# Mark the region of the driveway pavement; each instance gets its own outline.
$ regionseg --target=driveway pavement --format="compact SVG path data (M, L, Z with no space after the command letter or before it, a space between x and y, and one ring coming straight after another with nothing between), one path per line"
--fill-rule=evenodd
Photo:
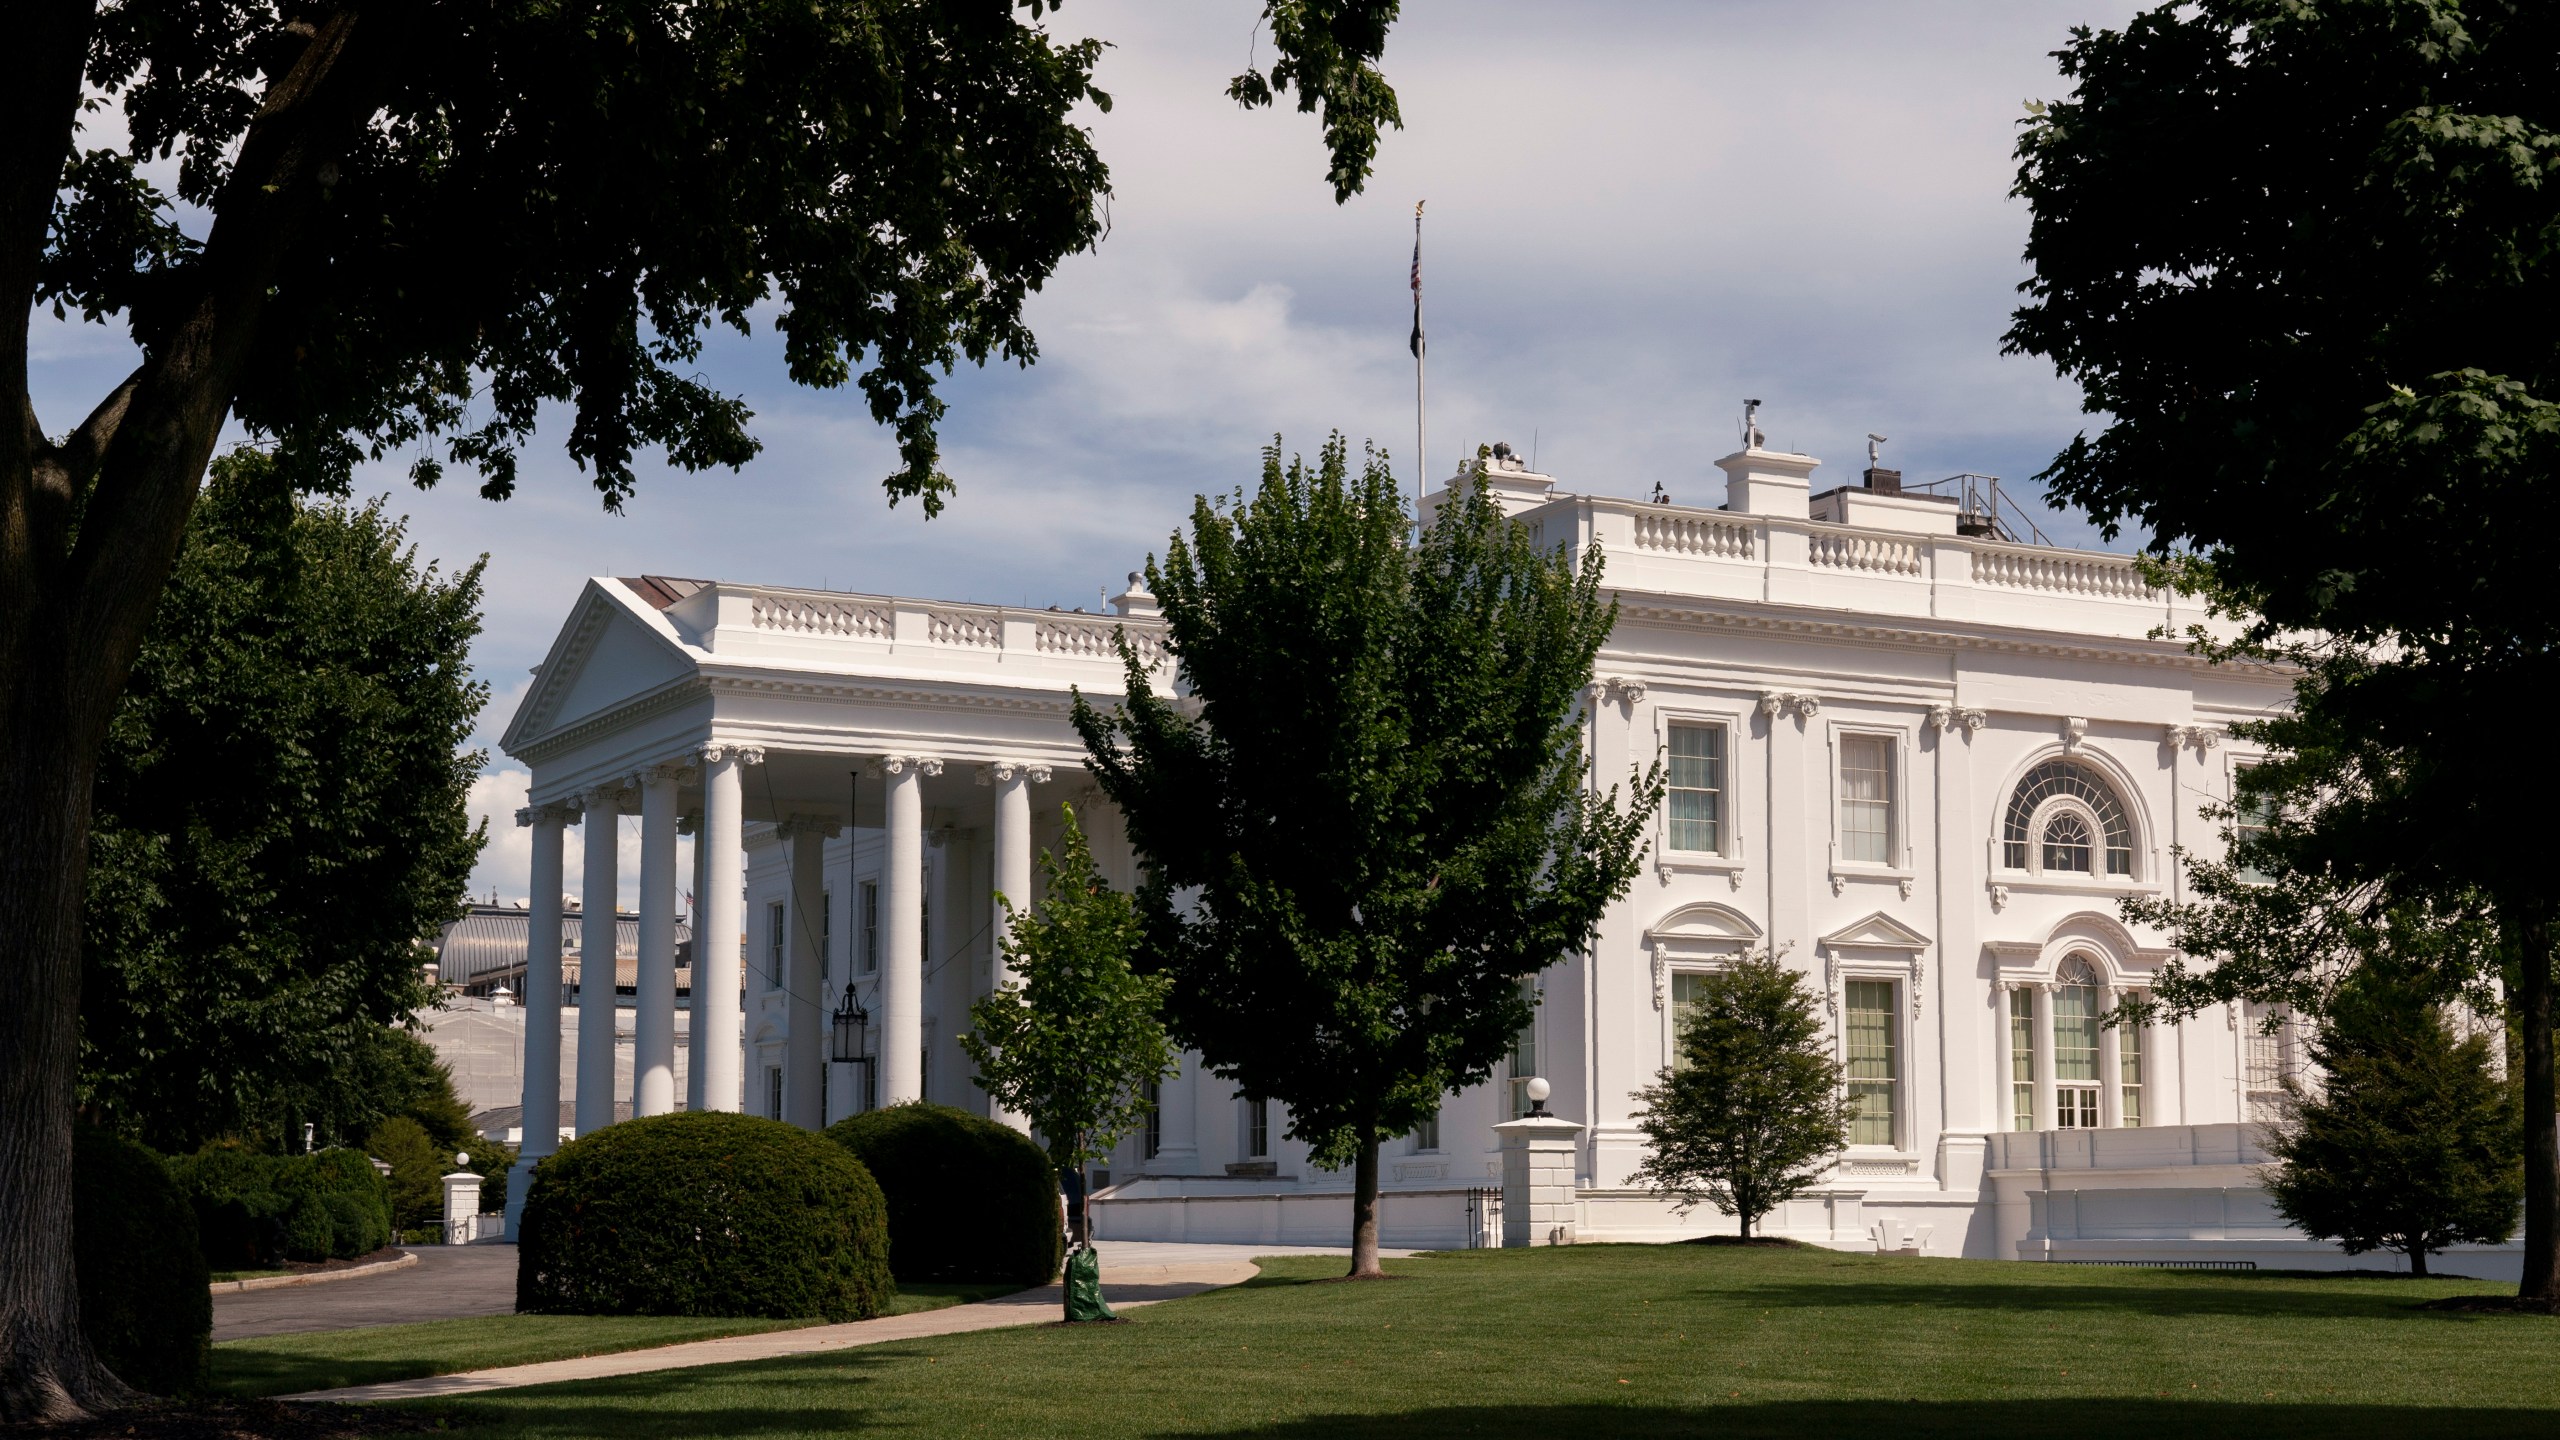
M409 1247L420 1263L394 1271L351 1279L242 1292L217 1293L213 1298L215 1341L290 1333L347 1329L439 1319L504 1314L514 1311L518 1247L510 1244Z

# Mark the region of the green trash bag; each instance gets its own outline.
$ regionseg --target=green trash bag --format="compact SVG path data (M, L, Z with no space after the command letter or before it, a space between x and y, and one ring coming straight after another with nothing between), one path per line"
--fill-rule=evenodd
M1098 1253L1089 1246L1071 1252L1065 1265L1065 1318L1067 1322L1109 1321L1117 1319L1104 1300L1099 1275Z

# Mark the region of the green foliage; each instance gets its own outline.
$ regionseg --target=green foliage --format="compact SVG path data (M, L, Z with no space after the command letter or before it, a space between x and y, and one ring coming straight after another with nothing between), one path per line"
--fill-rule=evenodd
M297 1145L304 1119L327 1141L355 1139L423 1086L422 1043L383 1030L424 1003L420 947L454 911L483 837L466 816L467 793L484 757L461 749L487 692L469 677L467 646L478 630L479 565L448 578L419 558L381 506L297 505L263 455L238 450L218 463L113 724L97 775L84 950L81 1098L127 1133L174 1150L243 1130Z
M157 1394L173 1395L196 1391L204 1382L212 1321L207 1268L192 1210L159 1157L138 1145L85 1125L74 1130L74 1243L82 1329L96 1355L126 1383Z
M2514 1234L2523 1197L2519 1106L2515 1087L2496 1073L2488 1040L2455 1034L2436 1001L2442 995L2430 976L2383 963L2359 970L2339 989L2309 1050L2321 1076L2316 1090L2288 1078L2281 1116L2267 1128L2267 1147L2279 1162L2264 1177L2278 1211L2309 1235L2336 1240L2349 1255L2389 1249L2409 1256L2413 1273L2426 1274L2428 1254L2453 1243L2499 1244Z
M1374 64L1383 52L1388 31L1400 11L1400 0L1264 0L1262 16L1279 56L1268 72L1251 67L1231 80L1227 94L1244 108L1266 108L1295 85L1300 113L1322 112L1322 129L1332 159L1328 174L1338 205L1363 190L1372 168L1382 126L1402 129L1398 98Z
M825 1135L860 1162L885 1198L891 1265L899 1282L1008 1281L1028 1288L1056 1279L1063 1250L1058 1184L1040 1146L1006 1125L947 1106L916 1102L860 1113L831 1126Z
M1636 1096L1642 1108L1635 1121L1648 1139L1648 1156L1635 1172L1636 1183L1673 1200L1681 1212L1703 1201L1738 1219L1742 1237L1749 1238L1761 1216L1820 1179L1845 1146L1856 1103L1842 1094L1842 1075L1804 979L1762 952L1706 976L1679 1028L1676 1063Z
M1145 966L1172 979L1166 1010L1172 1036L1249 1095L1286 1102L1290 1131L1326 1166L1365 1157L1363 1190L1374 1186L1375 1145L1435 1113L1444 1094L1485 1080L1531 1013L1520 982L1585 945L1604 909L1632 879L1661 776L1638 776L1627 800L1586 790L1579 699L1616 610L1600 596L1600 551L1541 553L1478 484L1460 486L1415 545L1386 457L1371 452L1355 479L1338 434L1312 467L1269 447L1255 498L1197 502L1191 527L1147 573L1167 616L1169 648L1190 701L1163 699L1132 651L1124 708L1106 717L1079 697L1076 718L1104 791L1123 813L1147 870Z
M274 1269L286 1260L311 1262L368 1255L389 1243L392 1233L391 1192L365 1155L347 1149L305 1156L264 1156L235 1145L222 1145L170 1162L173 1179L194 1209L201 1248L211 1267L224 1270Z
M443 1150L416 1120L404 1115L390 1118L376 1126L364 1144L367 1153L393 1167L388 1182L394 1226L404 1231L439 1223L443 1217L441 1178L448 1170L453 1152Z
M1168 980L1134 973L1132 959L1142 939L1136 906L1100 876L1072 808L1067 806L1060 854L1043 853L1047 900L1038 912L1016 907L1014 897L999 897L1012 920L1003 951L1018 981L978 999L972 1008L973 1028L960 1042L978 1069L978 1082L997 1103L1029 1118L1055 1168L1067 1172L1108 1157L1120 1139L1146 1122L1146 1084L1174 1073L1177 1061L1160 1019Z
M723 1112L683 1112L620 1123L564 1145L536 1169L521 1217L517 1309L537 1313L808 1317L844 1322L885 1313L896 1295L889 1267L890 1236L879 1185L843 1147L782 1122Z

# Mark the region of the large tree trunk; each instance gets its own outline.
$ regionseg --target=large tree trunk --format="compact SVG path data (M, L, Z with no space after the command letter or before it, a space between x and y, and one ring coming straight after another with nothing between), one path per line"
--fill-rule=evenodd
M2524 1179L2524 1256L2519 1298L2560 1306L2560 1130L2555 1130L2555 1112L2552 973L2552 926L2547 903L2537 896L2509 906L2501 896L2501 919L2516 945L2520 976L2517 995L2523 1064Z
M1380 1144L1372 1127L1364 1127L1364 1137L1355 1162L1355 1175L1351 1278L1377 1278L1383 1276L1379 1253L1379 1172Z
M168 575L267 298L319 192L313 179L374 107L351 55L358 12L344 8L319 20L293 68L272 84L216 205L213 230L164 331L146 339L147 360L60 445L44 436L27 396L26 319L45 222L68 148L91 17L85 4L36 4L12 38L25 44L0 97L0 326L9 327L0 354L16 424L0 441L0 875L0 1423L71 1417L133 1395L98 1363L81 1336L72 1249L70 1120L76 1080L81 918L92 779L105 732ZM393 53L393 37L375 36L370 51Z
M2428 1262L2428 1250L2422 1245L2412 1245L2408 1252L2411 1275L2416 1278L2425 1278L2429 1275Z

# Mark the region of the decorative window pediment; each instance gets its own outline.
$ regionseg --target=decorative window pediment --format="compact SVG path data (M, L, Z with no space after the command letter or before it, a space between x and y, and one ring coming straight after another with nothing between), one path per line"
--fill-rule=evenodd
M1703 902L1684 906L1663 917L1645 932L1646 945L1658 952L1668 951L1677 954L1727 954L1757 946L1765 935L1761 927L1734 909L1717 903Z
M1915 952L1929 948L1931 940L1883 912L1877 912L1823 937L1821 943L1832 950L1857 949Z

